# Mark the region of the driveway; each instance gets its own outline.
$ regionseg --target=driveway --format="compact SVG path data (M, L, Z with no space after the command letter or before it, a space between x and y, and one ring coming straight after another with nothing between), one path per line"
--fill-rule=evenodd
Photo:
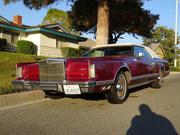
M129 97L124 104L116 105L111 104L107 102L102 95L94 96L96 95L87 95L70 97L60 98L56 98L37 103L32 104L8 109L0 111L0 135L175 135L180 134L180 73L171 74L171 75L165 79L163 87L160 89L153 89L149 87L143 87L136 89L131 90Z

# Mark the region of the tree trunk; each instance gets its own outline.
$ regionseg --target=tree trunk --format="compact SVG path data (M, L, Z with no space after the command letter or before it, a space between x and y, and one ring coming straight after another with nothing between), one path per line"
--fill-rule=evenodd
M110 0L99 0L98 11L97 25L96 40L96 45L99 45L108 44L109 27L109 6L108 1Z

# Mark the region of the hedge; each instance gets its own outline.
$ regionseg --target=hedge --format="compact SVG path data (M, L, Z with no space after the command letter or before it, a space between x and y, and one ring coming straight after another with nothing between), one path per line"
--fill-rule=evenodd
M24 40L20 40L18 41L17 42L17 51L18 53L29 54L35 54L37 49L35 45L34 46L33 42Z
M0 38L0 51L5 51L6 46L7 44L7 40L4 38Z
M63 47L61 48L62 54L64 57L79 57L83 54L83 50L79 49L77 49L69 47Z

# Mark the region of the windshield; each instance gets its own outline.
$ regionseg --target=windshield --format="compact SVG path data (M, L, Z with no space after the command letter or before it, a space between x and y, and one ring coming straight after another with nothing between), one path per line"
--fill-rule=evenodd
M113 47L99 48L90 50L83 54L82 57L97 57L108 56L112 56L127 55L132 56L133 54L132 47L130 46L121 46L119 47L115 46L117 47Z

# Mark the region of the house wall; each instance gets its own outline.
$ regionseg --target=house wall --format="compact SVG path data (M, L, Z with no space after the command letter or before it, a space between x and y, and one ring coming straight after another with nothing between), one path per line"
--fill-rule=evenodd
M159 47L158 47L155 52L159 57L164 58L165 56L161 48Z
M51 48L56 48L56 38L50 35L46 35L41 33L40 36L40 43L42 46L53 47Z
M62 51L58 48L56 48L57 44L57 42L56 38L51 35L48 35L41 33L40 38L40 48L39 52L40 50L40 54L41 56L54 57L62 57L61 52Z
M1 35L3 36L1 37L6 39L8 43L11 43L11 34L2 33L4 34Z
M48 34L41 33L40 44L40 55L44 56L53 57L63 57L61 50L61 47L66 47L79 48L79 45L77 44L65 41L64 41L61 39L57 37L50 35L46 35Z

